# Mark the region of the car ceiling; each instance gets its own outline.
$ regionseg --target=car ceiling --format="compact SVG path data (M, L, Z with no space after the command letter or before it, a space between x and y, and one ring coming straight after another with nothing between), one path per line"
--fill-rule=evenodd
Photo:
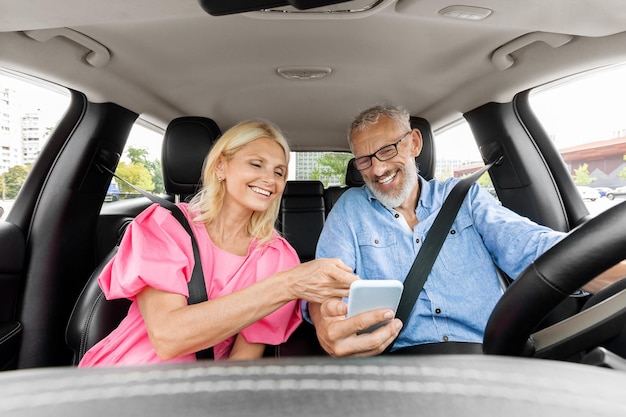
M197 0L63 0L20 0L0 5L0 67L27 72L84 92L94 102L112 101L141 114L144 119L163 128L171 118L184 115L210 116L224 129L241 120L260 116L276 122L287 134L296 150L346 150L345 129L357 111L379 102L404 104L413 114L428 118L436 129L458 118L462 113L486 102L510 100L516 92L561 76L626 60L626 8L621 0L528 0L524 2L484 0L470 4L490 9L493 14L481 21L464 21L443 16L438 11L455 4L444 0L383 0L373 9L355 14L257 12L213 17L204 11ZM322 79L298 81L284 79L276 72L280 67L331 68L331 74ZM109 53L93 67L85 59L89 49L70 40L75 34ZM503 51L499 56L514 63L503 69L493 57L497 50L513 41L524 46Z

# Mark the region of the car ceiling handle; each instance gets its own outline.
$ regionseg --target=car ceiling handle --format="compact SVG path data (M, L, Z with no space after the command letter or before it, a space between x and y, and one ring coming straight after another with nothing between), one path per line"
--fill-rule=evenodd
M535 42L543 42L554 48L562 46L573 40L573 36L564 34L544 32L532 32L517 38L503 45L494 51L491 58L492 62L497 69L502 71L512 66L515 62L512 53L521 49Z
M101 68L107 65L110 60L110 52L105 46L91 38L77 31L67 28L56 28L52 29L48 29L24 31L25 34L31 38L40 42L46 42L55 37L64 37L71 40L77 44L90 50L90 52L85 56L85 60L94 67Z

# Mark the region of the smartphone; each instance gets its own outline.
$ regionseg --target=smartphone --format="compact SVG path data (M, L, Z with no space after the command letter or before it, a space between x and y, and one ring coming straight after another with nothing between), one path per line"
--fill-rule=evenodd
M348 310L347 317L351 317L360 313L381 308L389 308L396 312L398 307L403 288L402 282L395 280L358 280L351 283L348 301ZM379 323L364 331L362 333L370 332L387 323L389 321Z

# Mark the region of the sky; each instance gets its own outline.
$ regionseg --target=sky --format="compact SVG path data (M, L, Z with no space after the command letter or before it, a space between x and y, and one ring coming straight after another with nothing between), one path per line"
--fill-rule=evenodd
M29 111L34 110L38 107L41 111L40 115L44 126L48 126L55 125L69 105L69 93L65 94L63 89L48 89L5 75L0 72L0 90L7 88L15 90L14 103L22 107L24 111ZM133 141L127 145L147 149L149 152L149 159L154 160L159 160L161 156L161 142L160 138L162 135L138 124L135 124L129 136ZM34 96L37 100L32 100Z
M603 71L600 77L593 73L578 77L576 84L562 84L539 90L531 95L531 105L548 133L553 139L558 149L626 135L626 65ZM471 130L465 122L442 133L436 134L437 158L457 159L472 158L480 161L480 157L472 138Z
M590 74L580 77L574 89L571 85L565 85L537 93L531 97L531 104L535 109L549 134L553 135L557 148L567 147L626 135L626 65L610 70L604 71L601 77ZM556 107L555 102L560 103Z
M38 106L42 111L41 115L46 124L51 123L55 123L62 115L69 103L69 94L63 94L58 90L51 90L11 77L5 75L0 72L0 90L7 88L15 90L16 94L13 98L17 100L17 105L23 107L25 111L35 110ZM33 96L37 98L37 101L32 100Z

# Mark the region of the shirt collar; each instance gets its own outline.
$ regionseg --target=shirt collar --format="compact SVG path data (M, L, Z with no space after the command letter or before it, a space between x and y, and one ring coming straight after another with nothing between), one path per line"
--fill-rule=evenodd
M431 209L433 205L432 186L429 181L425 180L422 176L419 177L420 185L420 193L419 202L417 207L422 206L427 209Z

